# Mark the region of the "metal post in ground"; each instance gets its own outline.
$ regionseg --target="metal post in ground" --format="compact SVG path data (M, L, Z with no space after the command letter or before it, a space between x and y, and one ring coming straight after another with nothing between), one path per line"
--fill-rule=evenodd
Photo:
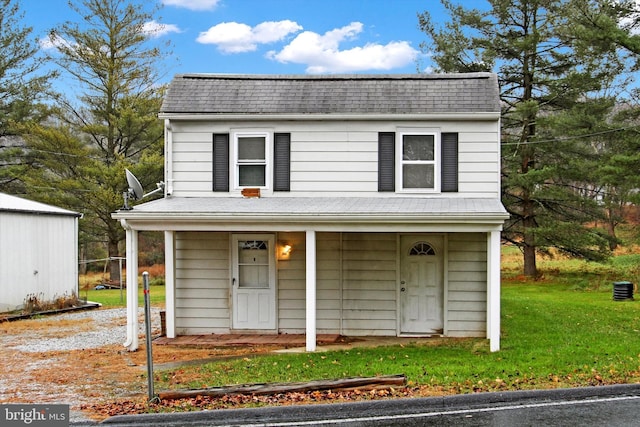
M118 258L119 262L119 273L120 271L119 277L120 297L120 302L123 303L124 301L123 294L123 290L122 263L123 258L121 257Z
M157 397L154 390L153 365L152 350L151 323L150 299L149 290L149 273L145 271L143 274L144 305L145 305L145 316L147 360L148 390L149 402L155 401Z

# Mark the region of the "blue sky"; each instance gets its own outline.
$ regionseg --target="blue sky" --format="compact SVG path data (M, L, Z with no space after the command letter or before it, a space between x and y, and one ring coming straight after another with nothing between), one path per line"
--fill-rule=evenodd
M163 3L156 22L150 22L148 27L155 29L159 41L170 40L174 46L167 76L179 73L320 74L335 73L414 73L429 66L428 56L420 52L420 43L427 39L418 27L417 13L428 9L436 19L445 19L439 0L157 0ZM77 21L80 16L67 8L67 0L22 0L21 8L24 13L23 25L31 25L43 48L52 48L46 41L47 31L65 21ZM461 0L467 6L478 6L483 0Z

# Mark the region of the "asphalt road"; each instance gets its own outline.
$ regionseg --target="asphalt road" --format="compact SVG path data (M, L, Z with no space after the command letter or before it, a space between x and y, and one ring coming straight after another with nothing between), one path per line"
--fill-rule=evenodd
M640 426L640 384L572 389L494 393L482 393L470 395L362 402L347 404L315 405L277 407L183 413L118 416L107 419L102 423L111 426L130 426L143 425L166 426L393 426L602 426Z

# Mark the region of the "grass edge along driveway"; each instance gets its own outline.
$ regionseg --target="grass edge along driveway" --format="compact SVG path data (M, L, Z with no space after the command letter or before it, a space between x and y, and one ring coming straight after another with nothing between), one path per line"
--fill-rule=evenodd
M410 345L298 354L280 354L215 362L197 366L186 366L156 373L157 389L203 388L234 384L303 381L327 378L405 374L410 386L448 393L464 393L486 391L571 387L640 382L640 301L612 301L610 288L593 291L577 290L569 284L529 282L525 283L507 282L503 284L502 305L502 333L501 352L490 353L485 339L436 339Z

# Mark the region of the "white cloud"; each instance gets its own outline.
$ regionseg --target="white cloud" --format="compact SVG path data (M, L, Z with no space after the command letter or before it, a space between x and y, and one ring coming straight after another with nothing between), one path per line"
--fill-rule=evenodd
M275 21L264 22L259 24L253 28L252 32L254 39L257 43L263 43L263 44L275 42L283 39L290 34L302 30L302 27L295 22L288 20L273 22Z
M623 28L628 30L633 35L640 35L640 0L635 0L633 5L634 7L634 12L627 16L623 18L619 21L619 25Z
M212 27L205 32L201 32L196 41L205 44L212 44L217 46L219 50L225 53L237 53L253 51L257 49L258 44L262 44L271 43L282 40L290 34L300 31L303 28L295 22L288 20L274 22L264 22L253 28L245 24L234 22L229 22L221 23Z
M153 20L144 24L142 30L144 34L148 36L153 38L157 38L171 33L179 33L182 31L176 25L172 24L163 24Z
M143 34L149 37L157 38L173 32L181 32L177 26L172 24L162 24L153 20L144 24L142 30ZM55 49L58 50L62 47L75 50L78 45L70 42L59 35L54 33L53 33L41 38L39 42L40 47L44 50L51 50Z
M407 41L391 42L385 45L374 43L368 43L363 46L340 50L340 44L345 41L354 39L362 31L363 23L353 22L347 26L329 31L322 35L308 31L301 33L289 44L279 52L272 51L267 54L268 58L284 63L294 63L307 64L307 73L334 73L351 72L367 70L389 70L405 66L415 61L418 51L410 46Z
M164 5L172 6L194 10L214 10L220 1L221 0L163 0Z
M71 43L55 33L52 33L40 39L39 42L40 47L45 50L59 49L61 47L71 48L73 45Z

